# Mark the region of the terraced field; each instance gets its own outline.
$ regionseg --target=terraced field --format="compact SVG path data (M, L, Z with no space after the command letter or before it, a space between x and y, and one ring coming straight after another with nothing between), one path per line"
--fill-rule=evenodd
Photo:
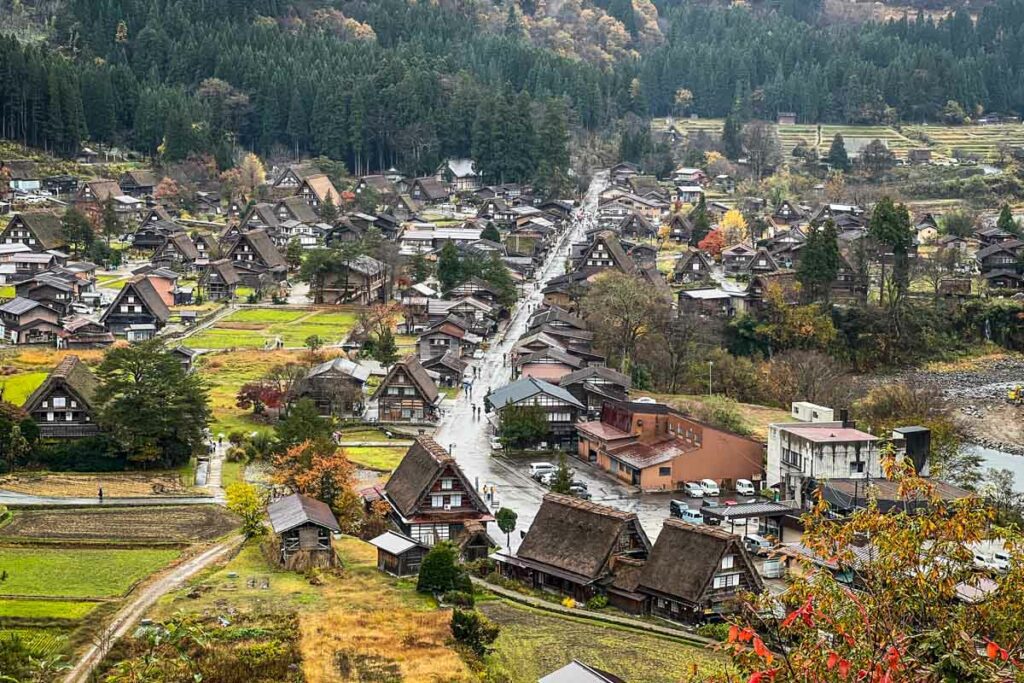
M303 346L306 338L316 335L329 344L344 340L357 322L357 315L354 309L339 312L317 309L269 308L242 309L218 321L212 326L188 338L186 342L192 348L212 350L266 348L279 338L285 347L298 348Z
M999 155L999 147L1001 143L1014 147L1024 145L1024 124L1000 124L998 125L968 126L932 126L928 125L909 127L908 131L918 135L926 136L934 150L946 156L953 156L955 149L969 155L975 155L986 161L995 161Z

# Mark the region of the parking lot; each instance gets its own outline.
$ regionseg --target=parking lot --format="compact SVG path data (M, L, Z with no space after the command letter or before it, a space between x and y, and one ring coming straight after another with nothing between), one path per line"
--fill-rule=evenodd
M742 502L751 499L747 496L739 496L733 491L724 491L719 497L700 498L686 497L682 491L659 493L640 492L637 488L619 480L593 465L573 458L569 460L569 466L574 471L573 480L584 484L593 502L636 513L645 531L652 541L656 538L664 521L670 514L670 504L672 500L681 501L691 508L698 509L705 503L723 503L728 500ZM558 460L539 454L536 458L522 457L502 460L521 477L525 485L535 487L539 494L546 488L530 478L530 464L536 462L549 462L556 465ZM746 526L737 524L734 531L742 536L746 531ZM751 522L752 530L757 525Z

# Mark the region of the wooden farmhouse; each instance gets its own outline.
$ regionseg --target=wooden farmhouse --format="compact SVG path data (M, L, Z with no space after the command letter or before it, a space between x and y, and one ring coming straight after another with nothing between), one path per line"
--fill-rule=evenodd
M54 369L46 379L26 400L23 409L39 427L41 438L59 440L76 439L96 435L100 429L94 418L94 396L99 381L77 356L67 355Z
M0 244L23 244L29 247L32 251L39 252L54 249L60 249L66 246L66 240L63 235L61 217L53 213L41 212L26 212L15 215L0 234Z
M332 533L340 533L340 526L327 504L318 500L298 494L292 494L269 504L267 511L273 530L279 544L278 561L287 569L303 570L313 567L329 567L337 564L337 557L333 547Z
M516 554L500 552L493 555L505 576L521 581L534 588L567 595L581 602L603 592L613 579L616 566L622 560L645 561L651 550L651 545L635 513L589 502L567 495L548 493Z
M170 310L149 278L143 275L137 275L130 279L119 292L110 306L104 312L100 320L116 336L129 336L129 328L136 325L151 326L156 330L163 328L170 316Z
M482 498L448 451L430 437L419 437L383 487L382 495L392 509L391 522L402 535L428 548L442 541L453 541L459 545L466 561L485 557L493 544L487 533L487 524L494 519Z
M423 367L415 355L409 355L392 366L371 398L378 403L378 421L383 422L416 422L433 421L436 417L439 404L443 397L438 391L436 384Z

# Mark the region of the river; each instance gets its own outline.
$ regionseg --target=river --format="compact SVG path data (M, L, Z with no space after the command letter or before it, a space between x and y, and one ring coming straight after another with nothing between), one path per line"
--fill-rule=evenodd
M1024 493L1024 456L1017 455L975 445L966 445L963 450L981 455L983 460L982 464L983 468L1007 469L1014 474L1014 490L1019 493Z

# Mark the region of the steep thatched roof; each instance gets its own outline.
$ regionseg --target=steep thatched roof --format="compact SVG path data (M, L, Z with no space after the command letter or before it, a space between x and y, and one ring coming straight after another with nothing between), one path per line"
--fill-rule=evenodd
M640 525L637 514L559 494L550 493L544 496L543 503L517 553L517 558L549 566L590 581L596 580L606 573L611 558L624 534L635 533L647 551L651 546Z
M488 515L488 509L458 465L448 452L431 437L420 436L403 458L385 485L384 492L390 502L404 518L411 519L419 510L419 506L438 478L448 469L462 481L463 488L472 502L476 512ZM466 511L454 513L466 517Z
M98 386L98 380L85 364L81 362L78 356L70 355L64 358L55 368L46 379L29 397L24 404L24 409L28 412L35 410L43 400L51 394L54 390L62 387L69 391L78 398L86 410L92 409L95 392Z
M680 520L671 518L666 521L641 575L638 586L642 590L650 590L664 595L676 597L694 604L700 603L721 563L722 557L727 553L735 556L735 568L748 571L756 590L764 589L760 576L753 566L748 555L739 541L739 537L719 527L689 524Z

